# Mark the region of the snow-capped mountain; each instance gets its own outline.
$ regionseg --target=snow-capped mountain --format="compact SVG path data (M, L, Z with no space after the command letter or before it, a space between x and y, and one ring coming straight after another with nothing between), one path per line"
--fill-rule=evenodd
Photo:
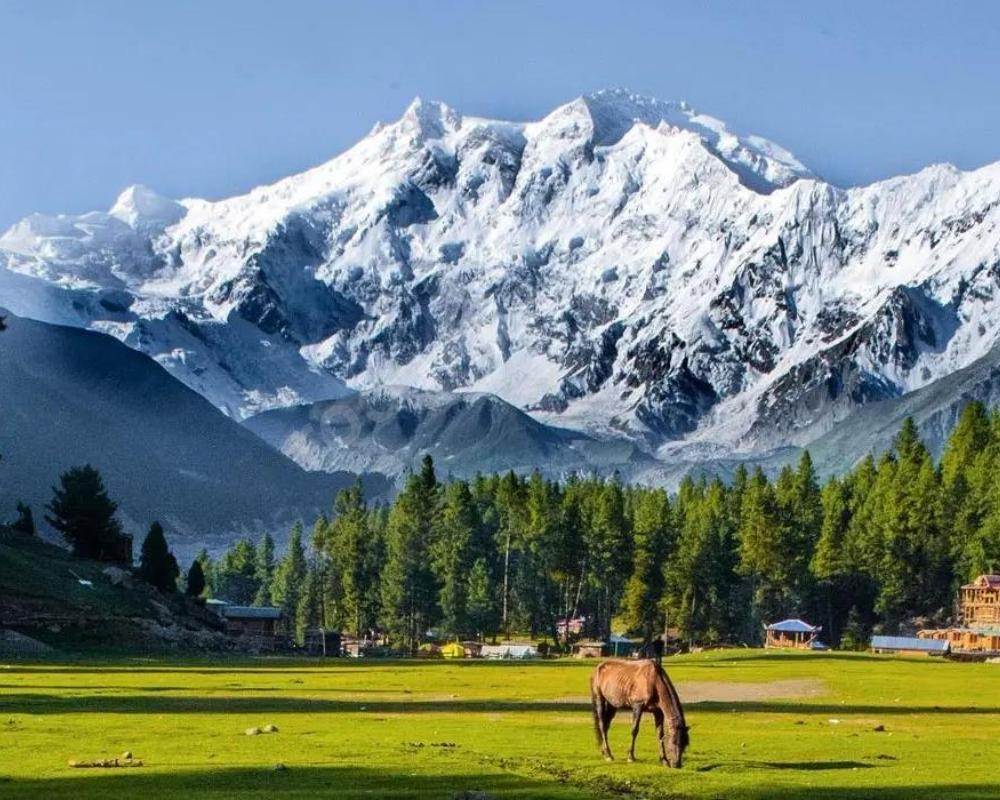
M627 436L662 456L696 452L716 454L806 443L866 402L903 395L969 364L990 351L1000 331L1000 162L969 173L942 165L861 188L841 189L819 179L783 148L757 136L740 136L682 103L664 103L617 90L590 95L559 107L539 122L515 123L464 116L442 104L415 101L397 122L377 126L351 150L312 170L224 201L168 200L140 186L126 190L108 213L26 218L0 237L0 294L14 313L99 329L152 356L185 383L237 418L387 385L493 393L544 422L600 436Z

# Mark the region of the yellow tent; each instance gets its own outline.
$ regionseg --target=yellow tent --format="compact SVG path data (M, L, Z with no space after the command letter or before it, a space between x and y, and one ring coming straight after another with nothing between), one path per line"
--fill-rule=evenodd
M465 658L465 648L459 643L455 642L455 643L446 644L441 649L441 655L445 658Z

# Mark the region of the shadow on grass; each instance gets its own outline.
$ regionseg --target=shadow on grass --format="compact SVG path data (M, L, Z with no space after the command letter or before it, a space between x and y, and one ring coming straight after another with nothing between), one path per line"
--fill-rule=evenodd
M535 700L516 701L464 699L424 700L334 699L330 698L255 696L250 688L228 696L137 694L106 695L82 693L75 696L25 692L0 694L0 713L58 714L63 713L171 714L186 713L229 714L286 713L356 713L403 714L426 713L541 713L590 712L590 703ZM799 704L791 702L702 702L689 704L689 710L722 713L770 713L794 715L857 715L878 716L912 714L974 715L1000 714L999 707L935 707L859 705Z
M571 774L552 777L503 773L477 774L469 770L451 775L423 775L397 772L384 768L293 766L279 772L270 767L248 768L225 768L199 771L183 770L166 773L137 770L85 775L67 773L65 777L28 779L0 779L0 793L5 798L42 798L58 800L152 797L160 799L197 797L215 800L234 798L336 798L347 800L358 798L465 798L480 797L553 798L575 800L607 796L610 785L618 797L677 797L665 783L662 791L615 780L605 781ZM816 786L803 787L741 786L739 796L745 800L951 800L996 800L996 786L942 784L898 787Z
M0 776L0 796L7 798L36 798L76 800L86 798L205 798L269 798L283 797L308 798L431 798L476 797L477 793L522 798L584 798L592 795L544 779L513 774L491 774L417 775L382 769L347 767L290 766L283 770L263 766L258 768L227 768L198 771L182 770L166 773L143 769L123 770L83 774L70 771L65 777L36 779L11 779Z
M599 660L555 659L544 659L525 661L512 661L477 659L452 660L446 659L276 659L272 661L263 659L223 661L215 660L210 663L199 660L171 659L139 659L132 665L122 666L123 659L117 658L113 665L103 666L99 662L55 661L50 663L12 664L4 669L4 674L42 674L55 673L78 674L149 674L164 673L175 674L179 671L196 675L243 674L272 674L293 675L338 674L354 672L369 674L385 673L399 675L409 669L422 671L430 667L478 670L487 668L512 669L576 669L596 666Z
M767 769L793 771L827 771L865 769L876 768L876 765L855 761L812 761L790 762L754 761L731 762L708 764L695 768L695 772L710 772L718 770L729 771L744 771L748 769Z

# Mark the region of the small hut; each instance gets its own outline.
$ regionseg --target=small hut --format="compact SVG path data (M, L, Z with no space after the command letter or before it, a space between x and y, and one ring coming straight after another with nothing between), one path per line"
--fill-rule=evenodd
M248 635L273 638L276 634L276 626L281 617L280 609L272 607L260 607L225 605L220 608L221 614L225 621L227 633L239 635Z
M604 656L606 652L606 646L604 642L599 640L582 640L572 645L572 655L576 658L600 658Z
M821 626L814 626L800 619L788 619L765 626L765 648L779 648L812 650L813 649L825 649L825 645L818 641L818 635L821 630Z
M360 638L347 634L342 634L341 639L341 651L344 656L355 658L361 658L375 655L377 643L374 638L366 637Z
M474 640L466 640L461 643L464 649L466 658L478 658L480 655L482 643Z

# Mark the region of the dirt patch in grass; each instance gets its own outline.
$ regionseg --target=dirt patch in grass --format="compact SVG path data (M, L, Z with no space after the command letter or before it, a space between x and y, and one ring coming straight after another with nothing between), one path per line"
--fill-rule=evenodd
M765 682L693 681L676 684L681 700L686 704L695 704L705 702L750 702L775 699L788 699L820 696L826 692L826 683L820 679L787 679ZM554 699L548 702L558 702L570 704L590 703L589 696L582 695Z
M679 683L677 687L681 700L686 703L715 702L746 702L763 700L811 697L822 695L826 690L825 682L819 679L786 679L767 682L738 682L702 681Z

